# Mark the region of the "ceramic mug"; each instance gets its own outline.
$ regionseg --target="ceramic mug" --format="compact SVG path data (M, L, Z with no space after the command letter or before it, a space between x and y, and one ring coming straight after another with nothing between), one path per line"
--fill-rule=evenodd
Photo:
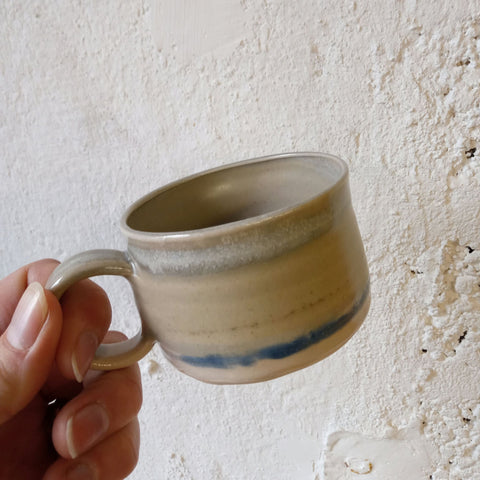
M123 216L120 228L128 241L127 251L95 250L78 254L59 265L48 280L47 286L60 298L66 289L78 280L97 275L123 275L131 284L141 320L141 329L135 337L120 343L100 345L92 365L95 369L112 369L124 367L141 359L157 341L168 360L181 371L202 381L224 384L257 382L274 378L313 364L337 350L357 331L366 316L370 301L368 269L363 246L350 198L347 166L341 159L326 154L296 153L258 158L221 167L185 178L157 190L134 203Z

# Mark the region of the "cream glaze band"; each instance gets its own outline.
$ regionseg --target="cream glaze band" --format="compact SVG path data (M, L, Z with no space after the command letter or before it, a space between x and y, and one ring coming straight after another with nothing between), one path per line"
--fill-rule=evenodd
M241 162L200 173L161 188L139 200L126 212L122 220L122 229L129 242L129 251L134 260L142 268L154 274L202 274L234 268L251 263L268 260L294 249L329 231L351 202L348 184L348 172L344 164L334 156L303 153L260 158L250 162ZM276 205L239 220L209 219L214 224L210 225L206 219L198 220L207 212L211 216L212 207L208 199L202 198L204 189L216 191L218 208L224 207L224 216L234 215L243 209L242 201L246 203L249 195L258 196L259 185L251 185L253 177L266 184L271 183L278 188L269 192L273 198L292 197L284 199ZM161 213L152 221L151 212L166 205L174 209L177 202L184 209L175 217L164 224ZM288 175L297 175L307 185L296 192ZM243 189L242 195L232 189L233 182L236 189ZM191 208L198 208L195 213L188 215ZM182 196L191 196L188 202ZM200 209L203 201L206 208ZM194 193L184 192L188 188Z

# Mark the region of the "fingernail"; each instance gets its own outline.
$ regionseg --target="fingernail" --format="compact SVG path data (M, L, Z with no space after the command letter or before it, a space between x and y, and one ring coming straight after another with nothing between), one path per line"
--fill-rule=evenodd
M96 478L94 473L88 465L84 464L77 464L67 470L66 475L66 480L93 480Z
M27 350L33 346L46 320L48 311L48 307L43 288L38 282L33 282L27 287L20 300L13 315L11 322L6 332L7 339L14 348L21 350Z
M107 432L109 425L109 419L104 407L100 404L90 404L79 411L70 418L67 422L66 432L67 446L69 452L72 458L76 458L96 444L99 439Z
M98 340L96 336L93 332L88 331L82 333L78 338L72 358L72 367L76 380L81 383L92 362L95 352L98 346Z

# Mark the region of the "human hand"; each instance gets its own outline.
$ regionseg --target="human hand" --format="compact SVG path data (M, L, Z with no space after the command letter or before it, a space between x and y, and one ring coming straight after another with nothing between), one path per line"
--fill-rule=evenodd
M125 478L137 464L139 445L139 427L137 417L142 401L141 381L138 366L101 373L88 370L96 348L107 332L111 315L110 303L102 289L89 280L78 282L62 296L61 306L53 294L42 287L58 263L53 260L42 260L22 268L0 281L0 479L45 480L115 480ZM108 333L106 341L117 341L123 338L120 334Z

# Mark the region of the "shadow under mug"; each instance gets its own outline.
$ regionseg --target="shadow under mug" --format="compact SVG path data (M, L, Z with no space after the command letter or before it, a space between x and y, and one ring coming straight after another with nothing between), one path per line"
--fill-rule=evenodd
M182 372L203 381L222 384L258 382L274 378L313 364L337 350L357 331L366 316L370 301L368 269L363 246L351 202L346 164L335 156L313 153L295 153L264 157L232 164L187 177L157 190L134 203L123 216L120 228L128 241L127 251L107 250L91 250L74 256L59 265L48 280L47 286L59 299L69 286L81 279L98 275L122 275L130 281L141 320L141 329L135 337L120 343L100 345L92 365L96 370L121 368L140 360L157 341L169 361Z

